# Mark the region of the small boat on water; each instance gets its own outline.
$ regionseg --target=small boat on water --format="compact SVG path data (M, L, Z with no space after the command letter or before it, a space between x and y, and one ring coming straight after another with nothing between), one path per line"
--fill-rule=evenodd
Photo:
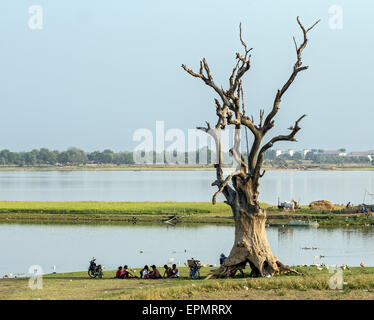
M166 223L170 223L174 224L180 221L181 218L183 218L183 216L174 215L172 216L166 217L162 219L162 222Z
M307 226L318 227L319 225L317 221L310 221L296 220L292 220L289 222L289 226Z

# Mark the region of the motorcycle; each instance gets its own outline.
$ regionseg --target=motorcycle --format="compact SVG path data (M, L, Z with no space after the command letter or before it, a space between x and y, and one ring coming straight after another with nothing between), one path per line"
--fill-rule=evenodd
M88 270L88 274L90 278L95 278L97 277L102 278L103 274L102 267L101 265L96 265L95 261L97 260L94 258L90 261L90 265Z

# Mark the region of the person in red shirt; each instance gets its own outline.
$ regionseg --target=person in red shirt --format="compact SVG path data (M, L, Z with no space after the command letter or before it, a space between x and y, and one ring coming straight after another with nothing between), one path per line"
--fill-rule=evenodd
M115 276L115 278L120 278L122 271L122 266L119 266Z
M121 277L123 279L129 278L130 276L129 272L128 271L128 267L129 266L125 265L122 270L120 278Z

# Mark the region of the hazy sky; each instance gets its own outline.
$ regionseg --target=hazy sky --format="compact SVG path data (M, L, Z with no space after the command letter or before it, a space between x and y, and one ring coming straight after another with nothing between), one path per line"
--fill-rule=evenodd
M258 115L259 108L270 109L277 89L285 82L295 61L295 51L292 36L301 41L301 34L296 21L297 14L307 27L320 17L322 22L309 34L310 41L304 55L304 62L311 68L301 73L284 98L276 122L275 134L283 133L303 112L308 115L297 138L299 142L282 144L278 147L299 149L312 147L328 149L344 147L350 150L374 149L373 113L373 31L374 1L284 0L252 0L248 1L194 0L183 1L169 0L128 1L112 0L46 0L42 1L0 0L0 104L1 108L0 149L8 148L16 152L41 147L61 150L73 146L89 151L108 148L115 150L131 150L139 143L132 141L133 132L140 127L155 130L155 120L164 120L166 128L179 128L185 130L204 124L204 120L215 122L214 93L200 81L186 74L180 67L183 62L197 71L200 58L206 57L218 84L227 85L229 75L234 65L235 52L240 48L238 33L239 22L243 22L243 36L249 46L254 48L252 54L252 68L244 79L247 113ZM30 16L29 7L33 5L40 5L43 10L43 30L31 30L28 25ZM343 10L343 29L331 29L329 8L338 4Z

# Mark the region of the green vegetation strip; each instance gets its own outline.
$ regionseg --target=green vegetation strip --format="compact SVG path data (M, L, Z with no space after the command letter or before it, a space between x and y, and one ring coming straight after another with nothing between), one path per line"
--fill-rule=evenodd
M126 214L131 215L148 214L183 214L187 215L211 213L225 213L229 212L229 207L223 203L218 203L215 206L208 202L104 202L94 201L72 202L50 202L28 201L0 201L0 213L41 213L64 214Z
M106 202L92 201L70 202L14 201L0 201L0 222L65 223L158 223L164 219L173 215L184 217L178 222L189 223L200 223L229 224L233 223L231 211L227 205L221 202L213 205L209 202ZM288 225L290 220L317 220L322 227L349 227L360 226L369 227L374 226L374 218L368 218L363 214L341 214L339 208L333 211L315 210L305 206L292 212L279 212L277 207L262 202L260 206L268 211L268 225Z
M239 277L232 279L206 280L202 279L214 268L201 268L201 280L188 280L188 267L179 267L181 279L146 280L142 279L113 279L115 271L104 271L104 279L89 279L86 272L79 272L59 274L51 274L43 276L43 290L31 290L28 286L28 278L8 279L0 279L0 299L121 299L125 300L138 299L260 299L264 298L273 299L283 298L306 299L374 299L374 267L352 267L343 271L343 277L344 285L343 290L331 290L329 286L329 280L332 276L325 267L320 271L314 266L308 267L294 267L304 275L296 275L292 274L276 276L272 278L247 278L251 270L247 267L245 271L245 278ZM135 274L139 275L139 269L135 269Z

